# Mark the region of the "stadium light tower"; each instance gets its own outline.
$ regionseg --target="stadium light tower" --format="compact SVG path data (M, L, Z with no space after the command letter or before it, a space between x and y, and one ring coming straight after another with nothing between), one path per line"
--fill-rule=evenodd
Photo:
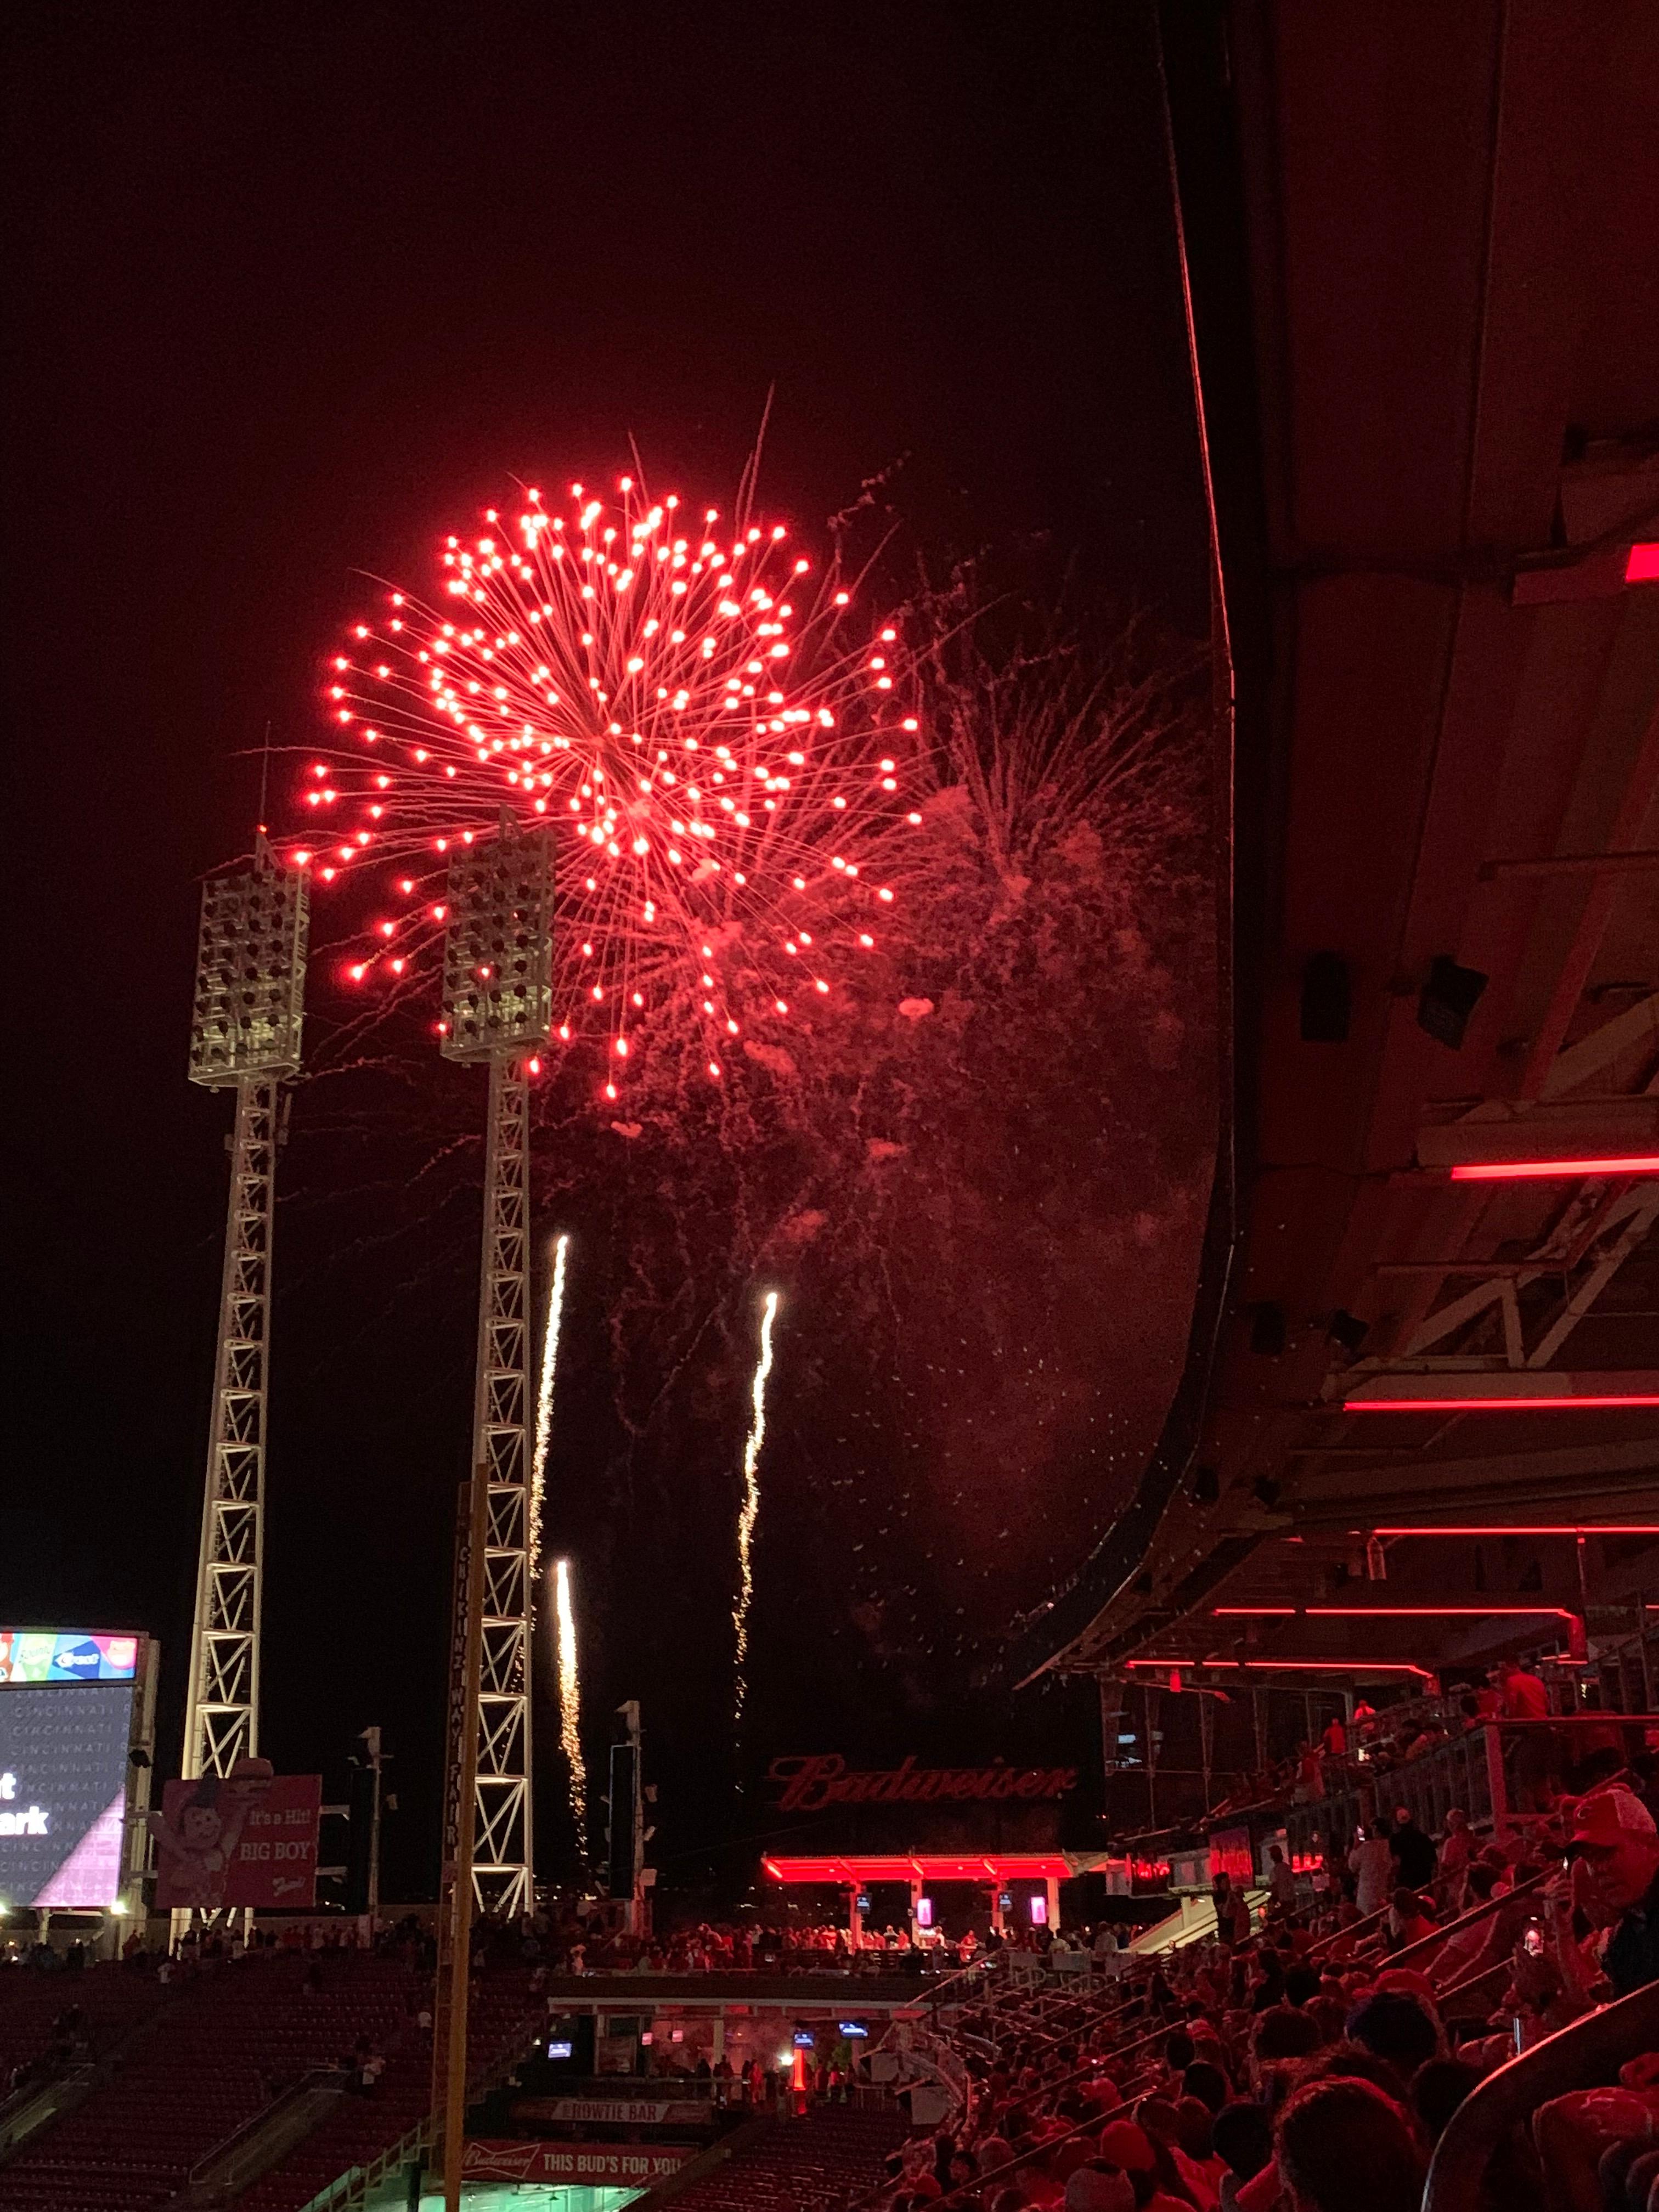
M300 1067L308 910L303 875L279 867L261 833L252 863L208 879L203 892L189 1067L190 1079L209 1088L234 1088L236 1107L182 1768L185 1778L229 1771L236 1759L258 1751L266 1372L279 1085Z
M527 1060L548 1038L551 1017L552 870L548 832L518 833L504 814L499 840L456 857L449 870L445 954L443 1054L457 1061L489 1065L489 1091L472 1466L488 1488L479 1695L473 1726L477 1745L474 1893L481 1912L507 1919L533 1910L531 1675L532 1609L528 1138Z

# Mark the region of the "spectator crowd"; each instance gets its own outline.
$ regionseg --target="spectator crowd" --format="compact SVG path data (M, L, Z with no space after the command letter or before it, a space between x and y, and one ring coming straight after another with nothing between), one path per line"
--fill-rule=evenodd
M1433 2150L1466 2098L1495 2069L1589 2010L1659 1981L1659 1827L1637 1793L1618 1785L1596 1790L1504 1843L1478 1847L1462 1820L1450 1820L1439 1849L1406 1817L1359 1840L1338 1891L1303 1907L1287 1882L1253 1901L1218 1875L1215 1935L1090 1980L1085 1994L1054 1981L1036 1991L1006 1976L984 1975L945 2032L969 2085L948 2124L915 2129L878 2200L882 2212L1419 2212ZM1659 2212L1659 2051L1632 2048L1614 2079L1551 2095L1499 2147L1484 2185L1491 2212Z

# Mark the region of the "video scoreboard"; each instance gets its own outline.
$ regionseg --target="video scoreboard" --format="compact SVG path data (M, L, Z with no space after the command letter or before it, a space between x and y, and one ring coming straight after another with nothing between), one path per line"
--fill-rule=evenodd
M125 1898L137 1905L137 1873L143 1863L153 1738L155 1646L139 1633L0 1628L0 1899L9 1910L102 1911Z

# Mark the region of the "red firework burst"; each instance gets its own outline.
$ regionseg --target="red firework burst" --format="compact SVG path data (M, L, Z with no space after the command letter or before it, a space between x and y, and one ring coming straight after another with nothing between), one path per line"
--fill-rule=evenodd
M392 895L344 963L349 981L401 986L422 972L445 921L441 877L454 850L496 836L505 818L554 833L556 1042L602 1038L609 1097L627 1056L654 1030L696 1038L713 1076L735 1039L828 998L852 958L874 951L894 891L895 840L921 820L901 795L919 739L896 627L860 615L852 586L791 550L786 527L741 521L722 533L714 508L689 531L677 497L653 502L626 477L612 505L573 484L570 515L550 513L533 489L510 525L492 509L477 539L446 541L445 611L393 591L380 621L358 623L329 667L329 712L354 749L347 762L313 761L301 803L329 827L288 854L326 884L374 865Z

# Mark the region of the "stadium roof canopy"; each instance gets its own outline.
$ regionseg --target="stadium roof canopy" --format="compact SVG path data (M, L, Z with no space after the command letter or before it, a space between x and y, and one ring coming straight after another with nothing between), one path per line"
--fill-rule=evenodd
M1171 112L1237 698L1231 781L1231 1103L1186 1370L1164 1432L1133 1500L1068 1587L1024 1627L1018 1668L1115 1672L1173 1656L1313 1664L1358 1652L1402 1666L1478 1656L1549 1627L1502 1611L1502 1595L1569 1617L1632 1581L1653 1534L1527 1537L1527 1575L1505 1578L1503 1531L1659 1523L1659 293L1652 238L1659 180L1659 12L1640 0L1475 0L1455 8L1332 9L1322 0L1258 0L1225 12L1164 10ZM1370 1620L1314 1613L1348 1592L1357 1610L1419 1607Z

